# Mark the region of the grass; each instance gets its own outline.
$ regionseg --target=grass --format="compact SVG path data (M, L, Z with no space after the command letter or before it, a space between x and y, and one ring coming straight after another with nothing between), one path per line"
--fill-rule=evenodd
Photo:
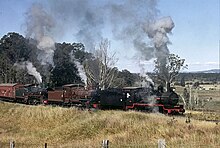
M204 111L206 112L202 111L186 111L185 115L190 116L191 118L204 121L204 120L207 121L213 121L220 122L220 113L218 112L210 112Z
M193 120L188 124L185 123L185 117L172 117L159 114L150 114L131 111L127 112L121 111L83 111L72 108L65 108L45 106L30 106L0 102L0 147L8 147L8 145L3 145L3 143L7 143L11 140L13 140L17 143L15 147L43 147L44 143L47 142L49 147L81 147L79 148L88 147L101 147L101 141L104 139L109 139L111 147L157 147L157 142L159 138L166 139L167 147L198 147L203 145L213 147L220 146L220 126L212 122Z

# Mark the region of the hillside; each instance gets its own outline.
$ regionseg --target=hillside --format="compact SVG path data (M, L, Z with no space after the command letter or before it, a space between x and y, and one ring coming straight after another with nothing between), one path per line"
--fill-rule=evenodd
M198 71L194 73L220 73L220 69L210 69L210 70Z
M49 107L45 106L30 106L0 102L0 147L8 147L7 143L11 140L15 140L16 144L16 147L43 147L44 143L47 142L49 147L100 147L102 139L109 139L111 147L157 147L157 143L158 139L162 138L166 139L166 142L169 147L208 147L213 147L220 146L220 125L213 122L209 122L192 120L189 124L185 123L185 117L172 117L159 114L150 114L131 111L127 112L121 111L83 111L72 108Z

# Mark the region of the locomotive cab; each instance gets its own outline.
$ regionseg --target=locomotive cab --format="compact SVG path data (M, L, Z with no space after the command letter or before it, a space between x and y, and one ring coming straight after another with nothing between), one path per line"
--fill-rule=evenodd
M124 89L123 87L123 91L127 94L127 105L131 105L133 103L138 103L143 102L147 103L152 102L152 98L155 99L152 97L150 97L154 95L154 93L152 89L151 88L143 87L125 87Z

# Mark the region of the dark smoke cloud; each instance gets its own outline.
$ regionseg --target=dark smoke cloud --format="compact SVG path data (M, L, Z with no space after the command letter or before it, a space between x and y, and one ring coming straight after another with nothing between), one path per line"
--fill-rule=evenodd
M28 9L28 11L26 13L26 37L29 38L29 37L34 38L37 42L37 47L38 49L36 54L37 58L40 62L43 67L43 72L46 77L49 78L49 69L51 69L51 66L54 67L53 57L54 55L55 47L55 43L52 37L52 30L55 26L55 22L52 16L52 15L49 14L41 4L35 3Z
M103 9L101 6L97 6L92 3L97 3L97 1L83 0L52 0L54 1L49 1L50 3L51 12L53 13L60 22L60 26L63 26L63 30L73 30L73 32L72 33L79 42L82 42L89 51L93 50L95 46L95 44L102 39L102 30L104 26L104 18Z
M174 26L174 23L170 17L164 17L146 25L145 28L144 28L149 38L153 40L152 41L156 50L156 57L159 58L163 57L165 55L166 57L169 52L169 50L167 46L169 44L170 44L169 38L168 38L167 34L171 33L172 30Z
M37 56L38 60L40 61L42 65L50 65L54 66L53 58L55 47L55 43L52 37L51 36L52 33L51 32L52 29L55 25L55 23L51 15L47 13L44 9L42 5L36 3L31 6L31 8L27 11L26 16L26 24L27 28L26 35L28 37L32 37L38 41L38 45L37 46L39 50L38 49Z
M57 26L64 28L58 30L63 33L59 33L60 36L66 33L71 33L75 39L85 45L87 51L93 51L95 45L97 45L103 37L106 31L106 27L111 30L113 38L113 43L119 41L126 47L128 45L136 51L139 58L143 60L149 60L153 58L164 58L169 54L169 50L167 46L170 42L167 34L171 33L174 26L172 19L168 17L158 19L159 17L159 11L157 8L157 0L120 0L122 1L112 0L101 1L93 0L48 0L50 16L42 10L39 14L36 12L37 19L32 19L33 24L39 25L41 27L35 27L35 25L30 25L28 32L34 32L36 39L45 34L45 32L50 32L54 24L51 15L55 18ZM29 34L29 36L34 34Z
M95 45L98 44L103 37L103 33L106 25L111 28L111 30L115 41L121 40L124 45L131 44L138 54L141 59L145 60L149 60L155 57L159 57L163 54L168 55L169 51L167 47L168 41L167 33L170 33L174 25L171 18L168 17L157 20L159 14L159 10L157 8L157 0L123 0L119 2L112 0L106 1L84 0L55 0L49 2L52 14L61 22L65 28L62 30L72 29L74 37L84 44L89 51L93 50Z
M49 34L51 30L55 25L55 23L51 15L48 14L45 10L41 4L35 3L29 9L26 13L26 27L27 25L26 32L26 37L32 37L38 41L40 41L42 37Z

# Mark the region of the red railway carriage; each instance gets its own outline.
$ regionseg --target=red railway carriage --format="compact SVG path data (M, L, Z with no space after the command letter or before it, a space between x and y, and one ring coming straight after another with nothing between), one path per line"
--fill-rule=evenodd
M50 103L55 103L59 104L65 102L65 100L63 98L63 90L61 89L59 90L48 90L48 95L47 102Z
M87 90L84 85L80 84L67 84L62 87L63 88L52 90L48 90L48 95L47 100L43 101L46 103L51 104L63 104L70 105L77 104L84 105L86 101L87 102L91 95L92 90Z
M89 97L90 95L89 91L85 89L85 86L81 84L68 84L63 86L64 94L64 98L77 99L81 99Z
M22 92L17 90L24 88L24 85L15 83L11 84L12 83L6 83L4 84L0 84L0 97L3 98L7 99L11 101L14 101L19 98L24 98L24 91L21 95L20 93Z
M91 94L92 91L86 89L85 86L86 85L80 84L68 84L63 86L64 94L64 96L63 94L65 100L70 100L68 101L72 104L82 104L86 102L90 98Z

